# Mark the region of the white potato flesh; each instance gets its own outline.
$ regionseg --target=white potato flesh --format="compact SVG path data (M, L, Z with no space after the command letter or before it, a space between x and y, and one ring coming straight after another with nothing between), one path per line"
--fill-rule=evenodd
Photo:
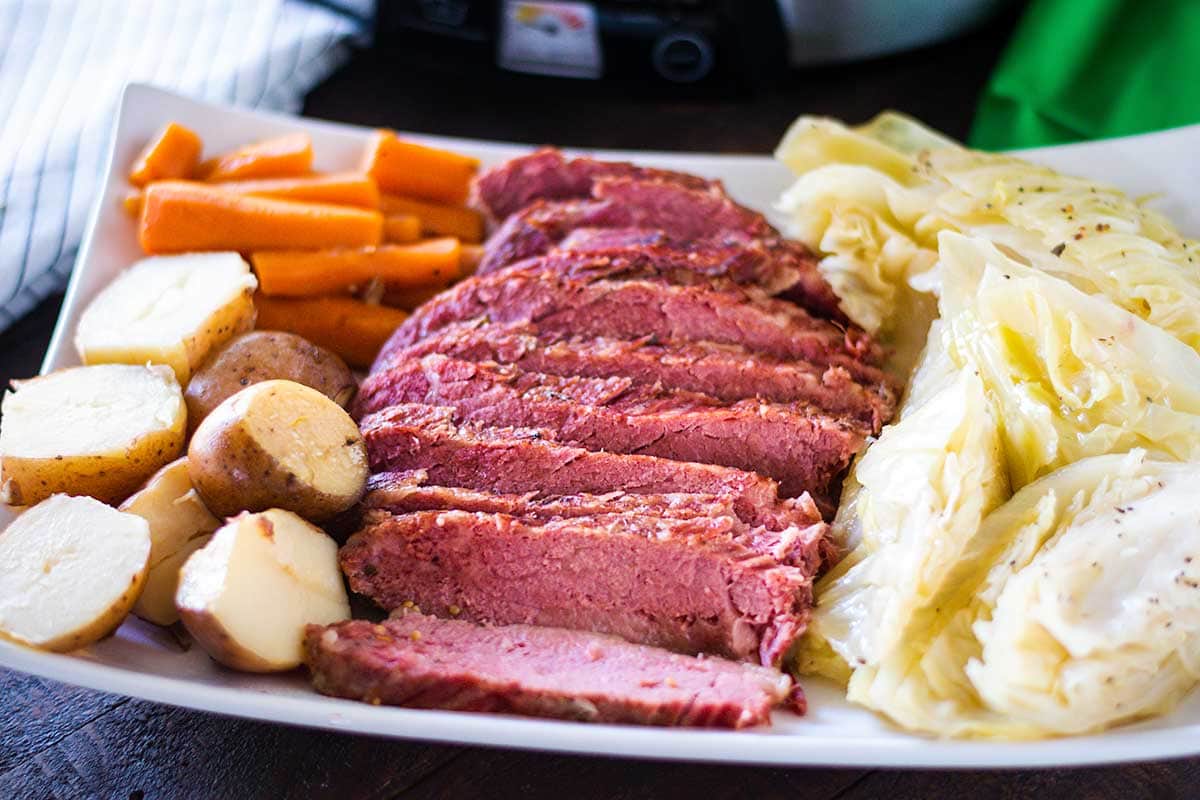
M194 489L188 474L188 463L185 457L176 460L159 470L143 487L120 506L120 510L140 516L149 523L152 543L146 587L133 610L137 616L159 625L169 625L179 620L174 601L179 569L189 555L205 543L211 533L221 526L221 521L210 512Z
M257 284L248 264L235 252L195 253L145 258L124 271L89 304L79 321L75 343L84 363L162 364L171 367L181 385L185 385L191 373L213 349L254 324L253 292Z
M0 632L17 641L48 650L67 651L93 643L114 630L128 613L143 586L151 547L148 523L140 517L118 511L91 498L55 495L22 513L0 536Z
M259 513L239 515L217 531L209 543L192 555L181 569L176 604L184 624L211 657L232 668L256 672L283 671L300 665L304 630L307 624L327 624L349 618L349 604L338 565L336 543L322 531L291 512L273 509Z
M107 502L118 502L137 488L151 473L181 454L186 428L186 409L180 387L170 369L160 366L100 365L65 369L26 381L15 382L13 390L5 393L0 411L0 465L9 502L28 506L55 493L90 495Z
M144 587L132 610L135 615L148 622L162 626L169 626L179 621L180 617L175 605L175 596L178 589L181 568L192 554L211 541L211 535L204 535L188 541L177 551L169 555L148 569Z

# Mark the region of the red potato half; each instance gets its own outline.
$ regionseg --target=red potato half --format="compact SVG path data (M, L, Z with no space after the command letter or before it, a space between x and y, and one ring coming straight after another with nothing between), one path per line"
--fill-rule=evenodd
M351 612L337 559L337 544L319 529L289 511L274 509L260 513L239 515L220 528L205 546L191 555L181 569L176 604L183 624L210 656L228 667L253 673L291 670L301 664L303 632L307 624L327 624L349 618Z
M172 462L153 475L147 483L120 506L119 510L137 515L148 522L152 544L146 584L132 611L137 616L155 624L167 626L179 620L173 599L178 583L179 569L189 555L208 541L211 533L221 526L221 521L208 510L193 487L188 472L187 460L185 456Z
M66 652L94 643L114 631L131 610L145 583L151 543L147 521L135 515L123 513L89 497L72 497L60 494L52 496L21 514L0 536L0 634L19 642L50 651Z
M327 519L353 505L362 495L369 472L365 445L356 424L344 409L317 390L289 380L270 380L252 385L225 400L200 423L188 448L189 476L208 508L218 516L231 516L241 511L260 511L282 507L314 522Z

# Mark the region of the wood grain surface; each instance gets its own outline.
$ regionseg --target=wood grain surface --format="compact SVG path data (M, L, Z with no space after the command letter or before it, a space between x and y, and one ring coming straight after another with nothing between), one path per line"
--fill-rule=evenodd
M423 744L308 730L210 715L79 689L0 669L0 800L54 798L378 798L635 798L846 800L929 798L1109 798L1117 800L1200 797L1200 759L1078 770L964 772L736 767L572 756ZM479 71L471 65L448 63L430 55L378 49L357 54L350 64L309 96L305 114L355 123L482 138L582 146L768 153L788 123L799 113L822 113L860 122L883 108L900 108L955 136L966 136L976 97L1016 18L1010 13L983 31L953 43L870 63L792 73L765 81L751 95L674 97L642 86L578 83ZM56 296L0 336L0 379L36 374L62 298Z

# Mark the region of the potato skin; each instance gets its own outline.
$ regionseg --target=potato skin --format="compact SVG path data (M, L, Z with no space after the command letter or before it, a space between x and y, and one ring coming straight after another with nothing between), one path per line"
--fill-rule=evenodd
M365 445L356 426L343 409L314 390L289 381L271 380L246 389L226 399L197 428L188 449L188 469L193 485L211 512L218 517L231 517L243 511L257 512L275 508L288 510L310 521L323 521L350 507L362 496L368 472ZM311 393L327 402L329 410L350 422L344 446L358 451L357 490L353 495L337 496L323 492L293 474L256 440L247 423L247 416L271 408L270 402L257 407L253 405L260 393L298 391ZM343 421L335 416L329 421L338 425Z
M203 365L193 373L185 392L190 427L193 431L221 402L247 386L269 379L286 379L314 388L346 409L354 394L357 385L352 372L337 355L294 334L277 331L252 331L235 337L213 353Z
M227 667L240 671L254 673L272 673L291 668L290 666L282 667L261 657L244 647L231 637L223 625L211 611L179 607L178 612L180 621L210 657Z
M4 485L5 501L12 505L33 505L56 493L90 496L112 505L119 503L139 488L148 476L181 454L185 439L185 421L181 413L177 426L143 437L121 455L104 454L88 455L62 455L50 458L25 458L7 455L3 458L0 478Z

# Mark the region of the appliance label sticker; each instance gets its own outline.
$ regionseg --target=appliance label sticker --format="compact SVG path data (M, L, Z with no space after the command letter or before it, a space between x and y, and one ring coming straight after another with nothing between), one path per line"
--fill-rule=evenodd
M504 0L499 44L498 63L503 68L516 71L577 78L600 78L603 72L603 58L599 40L596 11L592 4L577 2L526 2L522 0Z

